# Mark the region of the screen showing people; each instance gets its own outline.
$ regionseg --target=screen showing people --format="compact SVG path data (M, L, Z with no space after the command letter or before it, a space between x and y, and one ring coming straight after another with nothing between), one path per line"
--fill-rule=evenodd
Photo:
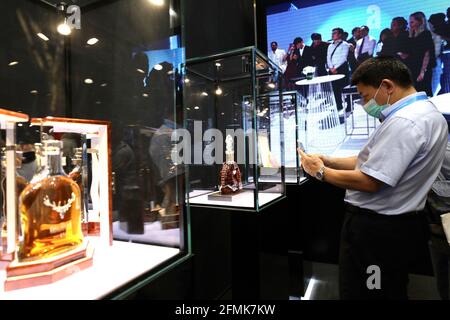
M405 63L410 70L417 90L426 92L429 97L450 92L450 6L448 0L433 0L424 2L419 0L402 0L394 2L389 0L374 1L364 0L356 2L351 0L342 0L338 1L322 1L316 6L313 1L293 1L267 7L267 25L268 55L281 69L284 74L284 87L288 90L303 90L294 83L306 77L304 67L311 66L315 68L315 77L336 74L344 75L343 79L333 84L338 110L342 110L341 90L350 83L352 72L363 62L371 57L382 56L393 56Z

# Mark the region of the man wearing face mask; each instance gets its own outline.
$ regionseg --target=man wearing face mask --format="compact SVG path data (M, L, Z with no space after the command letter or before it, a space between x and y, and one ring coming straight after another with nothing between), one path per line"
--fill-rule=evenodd
M407 299L408 272L417 259L417 254L421 246L426 246L426 223L420 211L424 208L427 194L438 174L444 158L448 136L448 128L444 117L428 99L424 92L417 92L414 88L410 72L401 61L390 57L379 57L369 59L361 64L352 76L352 84L356 86L365 103L364 110L381 121L381 124L369 138L357 157L343 158L332 158L319 155L308 155L299 150L302 165L306 172L319 180L347 189L345 200L346 204L346 215L341 234L339 265L340 269L340 291L341 299ZM369 278L375 273L375 277Z

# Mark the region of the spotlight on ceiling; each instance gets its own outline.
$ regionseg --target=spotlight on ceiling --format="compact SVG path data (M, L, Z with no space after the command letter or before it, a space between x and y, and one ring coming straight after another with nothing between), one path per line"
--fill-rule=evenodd
M92 46L93 45L94 45L99 42L99 39L98 39L94 37L95 38L92 38L88 40L87 39L87 44Z
M43 40L45 41L49 41L49 39L45 34L41 33L37 33L37 36Z
M69 25L68 25L66 20L65 19L64 23L59 24L57 28L57 31L62 35L67 36L71 34L71 29Z
M147 0L152 4L158 6L163 6L164 4L164 0Z

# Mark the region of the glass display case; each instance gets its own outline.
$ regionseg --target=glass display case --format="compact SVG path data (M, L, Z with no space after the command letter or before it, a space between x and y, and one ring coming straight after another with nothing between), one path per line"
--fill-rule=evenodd
M183 125L182 66L185 60L181 24L181 1L171 0L158 5L146 0L127 1L81 0L65 4L56 1L6 0L2 4L0 24L5 33L3 48L4 54L0 55L0 108L11 110L1 116L2 180L7 185L2 190L2 220L13 226L2 231L0 271L0 299L97 299L107 297L127 297L140 287L188 257L190 253L184 165L173 162L170 156L176 145L171 138L172 132ZM29 281L18 263L28 263L27 268L41 269L42 277ZM41 235L52 243L52 248L40 251ZM80 260L81 253L63 248L83 249L85 261ZM24 189L13 182L20 177L24 182ZM9 285L11 277L20 277L14 285Z
M284 143L285 157L285 178L286 184L299 184L306 180L305 174L301 168L299 155L296 148L302 148L308 152L308 139L306 127L307 119L307 111L305 99L298 91L286 91L281 94L282 107L281 112L283 120ZM258 95L259 105L278 105L280 102L280 95L276 92L269 93ZM271 124L273 129L277 125L279 116L278 114L270 114L274 118ZM281 144L281 140L277 143L276 140L273 144L275 148Z
M281 108L280 69L254 47L249 47L216 55L187 60L185 69L184 106L186 134L183 138L184 146L183 161L189 164L189 202L190 206L219 207L236 210L257 212L285 197L285 172L283 119ZM260 97L269 93L279 96L277 103L268 103Z

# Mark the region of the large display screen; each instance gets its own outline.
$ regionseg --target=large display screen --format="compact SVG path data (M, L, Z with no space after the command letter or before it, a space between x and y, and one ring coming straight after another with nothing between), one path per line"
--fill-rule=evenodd
M410 14L419 11L424 12L427 18L433 13L445 13L450 5L449 0L400 0L396 1L388 0L380 0L376 1L370 0L345 0L337 1L332 1L297 1L292 1L282 5L267 7L267 28L268 50L270 50L270 41L277 41L280 48L286 50L295 37L302 37L307 45L311 44L311 33L320 33L325 41L331 39L331 29L338 27L342 28L351 35L351 30L357 26L367 25L370 29L370 35L378 41L380 33L384 28L389 28L393 17L401 16L408 20ZM311 5L315 3L322 3L318 5Z
M354 27L369 26L369 34L376 42L376 47L373 53L375 57L380 50L380 35L383 30L391 28L391 20L396 17L403 17L408 23L406 31L407 35L410 29L409 22L411 14L418 12L424 12L426 21L426 30L432 31L435 50L432 55L437 58L436 64L430 64L434 68L432 80L426 81L433 81L432 89L426 92L433 95L445 93L450 91L448 60L450 56L450 41L445 41L445 35L437 39L436 35L444 34L449 38L450 28L447 14L450 4L449 0L432 0L428 1L418 0L376 0L304 0L300 1L281 2L277 5L266 7L267 39L267 47L269 54L271 50L271 43L275 40L278 44L278 48L288 52L289 47L297 37L301 37L308 46L312 45L311 34L318 33L322 36L322 40L330 43L332 38L332 29L341 27L348 35L347 40L351 40ZM435 30L428 22L431 16L439 13L443 23L439 30ZM414 40L410 46L411 51L416 46ZM444 81L440 81L441 74L446 74ZM415 66L420 63L410 62ZM417 77L413 72L414 82ZM432 48L433 44L427 43ZM445 64L447 60L447 68Z

